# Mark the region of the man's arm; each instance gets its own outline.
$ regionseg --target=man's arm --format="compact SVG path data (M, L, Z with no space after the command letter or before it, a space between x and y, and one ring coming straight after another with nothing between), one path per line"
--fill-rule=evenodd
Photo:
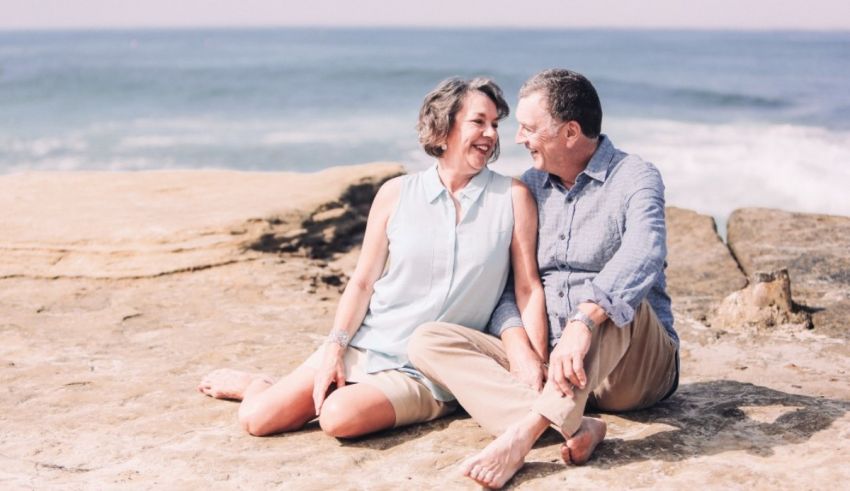
M522 320L517 306L514 292L513 273L511 272L507 280L506 285L497 305L492 314L488 323L487 332L499 338L505 330L515 327L523 327Z
M594 279L586 282L579 298L579 303L590 302L600 307L618 327L626 326L634 319L634 311L663 272L667 253L666 246L666 234L664 188L660 175L654 167L650 167L638 178L636 188L627 199L625 207L625 229L620 246L611 259Z
M659 172L653 167L649 167L636 181L636 189L628 196L625 206L625 229L620 246L615 254L594 279L586 282L580 295L578 309L588 315L596 326L601 326L609 317L618 327L623 327L633 320L636 307L644 298L663 270L666 257L666 226L664 216L664 187ZM591 342L590 327L579 321L570 321L565 327L558 344L553 351L550 358L549 378L565 395L571 395L573 386L584 388L587 382L583 361Z

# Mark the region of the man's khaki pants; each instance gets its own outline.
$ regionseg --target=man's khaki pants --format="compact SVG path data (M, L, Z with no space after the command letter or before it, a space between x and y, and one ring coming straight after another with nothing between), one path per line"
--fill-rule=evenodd
M532 411L545 417L566 436L574 434L579 428L586 404L598 410L614 412L646 408L666 397L677 383L676 348L650 306L644 301L637 309L632 323L621 328L608 321L594 330L590 347L583 363L588 381L585 389L574 388L572 397L562 396L551 381L546 383L542 392L538 392L509 374L509 363L501 340L491 335L455 324L435 322L423 324L415 332L409 346L409 357L415 367L433 381L453 393L463 408L486 430L497 436Z

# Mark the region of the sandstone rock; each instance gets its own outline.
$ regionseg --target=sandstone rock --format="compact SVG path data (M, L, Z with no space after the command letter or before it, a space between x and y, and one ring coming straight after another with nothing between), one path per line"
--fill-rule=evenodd
M311 174L281 172L275 173L221 171L160 171L125 173L103 172L51 172L0 176L0 277L60 278L79 277L104 278L141 278L182 271L190 271L237 262L256 260L264 249L262 241L281 236L297 239L308 232L302 223L321 211L340 210L320 215L327 221L335 217L335 233L328 233L333 246L340 246L337 236L357 232L363 221L362 202L368 204L380 184L404 170L399 164L376 163L332 168Z
M322 182L323 175L312 174L290 181L300 188L282 197L276 209L293 213L275 217L236 199L255 187L259 197L278 192L257 182L258 178L276 180L276 175L228 173L227 190L219 178L203 171L183 174L182 200L161 198L148 173L109 174L114 183L70 175L69 185L87 183L102 191L124 183L129 195L115 195L114 209L80 218L80 209L97 202L75 189L80 202L67 199L59 179L41 175L44 186L14 187L27 179L0 176L0 268L17 268L28 275L0 277L0 391L0 481L3 489L175 488L184 489L471 489L472 483L457 476L456 465L491 441L491 436L460 411L450 417L353 440L330 438L313 422L301 431L272 438L254 438L239 428L236 404L207 398L194 391L199 379L214 368L230 367L285 376L320 345L332 324L340 287L356 261L357 249L317 261L307 240L298 243L293 255L232 250L232 245L253 245L266 233L272 246L313 233L317 242L326 229L357 225L340 218L360 215L374 184L350 185L351 181ZM551 430L534 447L520 473L508 484L511 489L753 488L822 489L848 480L850 388L845 382L850 366L847 342L803 330L784 336L752 334L703 337L695 330L682 330L682 379L677 393L652 409L602 416L608 423L608 437L585 467L566 466L559 460L563 438ZM142 268L171 268L167 252L152 260L157 241L123 242L122 234L152 238L151 226L169 232L158 239L172 245L179 236L195 240L201 259L209 260L211 243L196 231L185 235L178 221L189 227L211 225L211 230L229 230L229 254L258 255L259 259L186 273L105 280L90 276L50 280L37 272L58 273L42 263L51 243L74 243L92 252L91 264L100 264L117 243L126 244ZM685 299L721 299L744 279L727 268L731 263L708 218L683 210L670 212L672 282L675 307ZM192 204L203 191L207 179L211 190L229 193L208 201L210 218ZM349 190L322 205L323 189L309 196L304 192L314 177L317 185ZM128 210L129 197L160 211ZM105 264L109 274L127 274L125 265ZM40 198L56 191L63 208ZM708 249L699 244L703 234L711 240ZM33 259L20 251L34 246Z
M712 308L725 297L731 293L744 287L747 283L746 277L740 270L730 252L717 234L714 219L709 216L699 214L693 211L669 206L666 211L668 234L668 264L667 273L669 293L674 300L673 306L677 314L685 314L703 321Z
M793 298L811 313L814 326L818 333L850 338L850 332L845 328L850 315L850 217L796 213L769 209L749 208L737 210L731 215L728 225L728 241L731 249L744 271L751 275L758 271L768 271L787 268L791 279Z
M791 297L791 292L789 275L786 268L778 271L767 273L756 273L747 287L731 294L724 299L710 318L710 323L712 327L723 329L739 329L743 327L753 327L763 329L785 324L793 324L803 327L811 327L811 322L807 314L796 309Z

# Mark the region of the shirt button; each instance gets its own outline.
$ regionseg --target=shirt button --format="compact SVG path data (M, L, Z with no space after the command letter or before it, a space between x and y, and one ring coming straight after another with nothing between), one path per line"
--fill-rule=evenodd
M562 298L564 297L564 293L563 291L559 291L558 294L558 296Z
M570 203L573 202L574 198L570 196L571 197L567 197L566 201L568 202L566 203Z
M565 233L564 235L563 233L559 235L559 239L561 240L565 240Z

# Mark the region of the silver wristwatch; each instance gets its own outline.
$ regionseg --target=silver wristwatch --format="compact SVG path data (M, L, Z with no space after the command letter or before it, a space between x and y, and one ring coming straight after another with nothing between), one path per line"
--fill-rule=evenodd
M593 321L589 316L580 310L577 309L576 311L570 319L570 321L577 321L582 323L587 326L591 333L597 328L596 324Z

